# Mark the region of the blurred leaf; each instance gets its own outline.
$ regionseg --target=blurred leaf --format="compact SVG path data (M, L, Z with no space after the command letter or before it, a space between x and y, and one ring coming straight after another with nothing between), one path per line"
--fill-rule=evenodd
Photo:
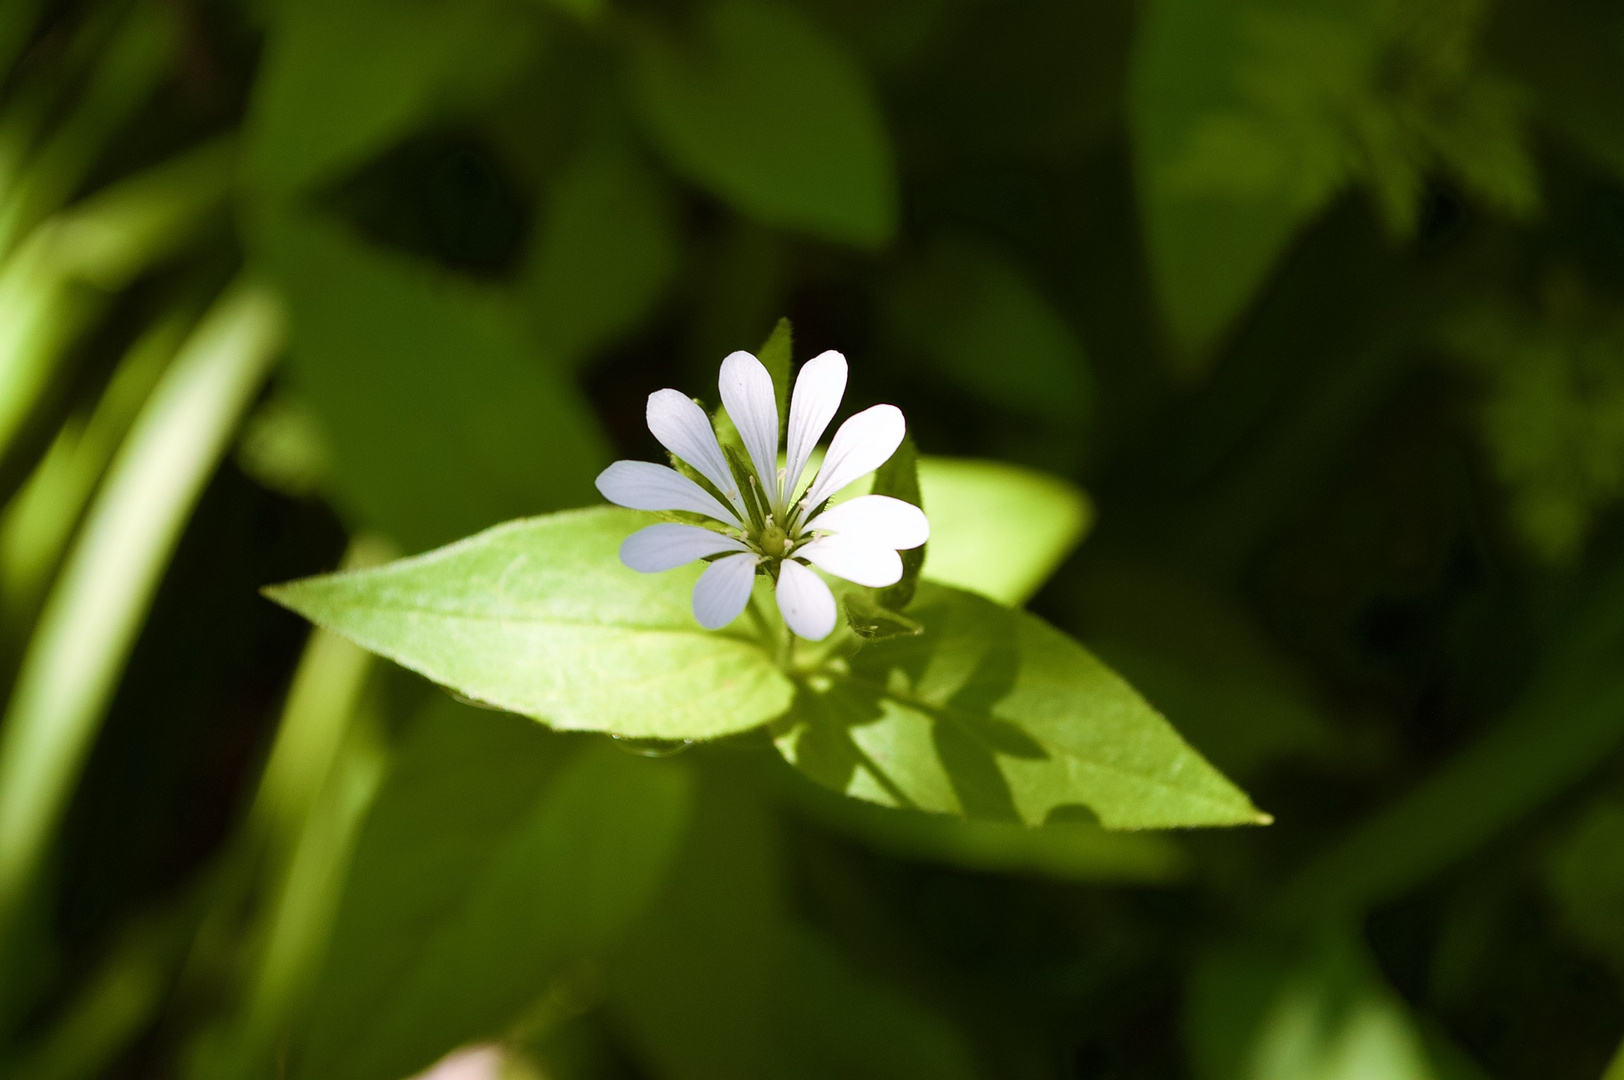
M1189 353L1208 347L1249 301L1299 225L1324 204L1343 178L1333 134L1309 120L1296 138L1251 119L1238 71L1246 61L1247 41L1241 14L1251 7L1217 0L1153 0L1142 15L1129 86L1129 118L1149 261L1174 342ZM1315 50L1304 62L1324 63L1323 50ZM1286 94L1284 103L1302 102L1301 94ZM1216 176L1202 184L1207 170Z
M1351 180L1367 184L1391 232L1404 237L1414 232L1429 171L1444 170L1497 209L1524 216L1538 207L1537 183L1522 131L1520 97L1509 84L1474 61L1483 6L1474 3L1391 5L1374 0L1333 0L1308 7L1267 0L1155 0L1141 27L1130 87L1130 124L1152 268L1174 340L1189 359L1198 359L1250 301L1296 230Z
M805 783L794 786L795 804L822 825L841 831L875 848L906 859L939 863L988 873L1035 874L1064 880L1142 885L1166 885L1187 879L1191 869L1189 857L1177 841L1165 833L1112 831L1084 822L1057 822L1035 829L1023 824L902 811L836 795L822 787Z
M269 837L276 857L262 887L267 901L256 922L248 956L247 994L233 1025L203 1034L189 1059L190 1074L198 1080L263 1077L266 1065L286 1044L290 1025L309 995L327 947L360 827L386 770L387 760L378 717L371 707L352 708L343 687L333 687L338 693L333 709L318 707L317 719L334 719L329 760L310 762L308 801L303 806L272 808L299 811L297 819L280 822L257 821L255 825L284 825L289 831Z
M1546 866L1547 886L1569 931L1620 971L1624 971L1624 805L1609 801L1594 805L1551 853Z
M514 76L533 50L538 26L525 4L503 0L283 0L275 5L266 50L250 109L248 166L253 181L264 194L281 199L338 177L389 146L396 139L487 95Z
M362 820L376 794L386 766L377 695L367 693L376 659L346 640L319 629L311 633L293 679L231 867L201 937L224 936L224 927L235 919L243 923L236 962L247 974L241 1003L197 1038L187 1059L191 1076L204 1080L257 1077L296 1024L318 976ZM377 564L392 553L378 537L362 535L352 542L343 562L346 569Z
M784 905L779 836L748 778L718 768L701 772L692 827L661 894L648 907L606 966L609 1007L635 1047L663 1080L751 1080L771 1074L775 990L783 961Z
M918 461L920 486L931 525L931 537L922 573L926 579L974 591L1008 605L1021 605L1041 587L1085 534L1093 519L1092 506L1084 493L1063 480L1032 470L998 462L925 456Z
M1624 678L1620 677L1619 657L1624 648L1624 576L1616 571L1592 591L1585 608L1573 616L1523 696L1496 727L1460 752L1429 778L1352 830L1347 836L1309 861L1281 896L1277 911L1288 919L1309 920L1336 913L1356 913L1401 896L1459 860L1593 769L1624 737Z
M894 334L932 362L935 371L979 399L1012 411L1072 425L1084 423L1093 401L1090 369L1080 342L1060 314L1017 267L989 248L962 242L947 242L937 247L893 288L890 308Z
M526 311L546 352L568 365L578 365L601 347L634 329L659 300L673 277L678 251L671 195L629 147L611 144L590 146L564 167L548 188L539 219L540 236L531 249L520 287L526 298Z
M146 103L170 68L180 35L175 14L160 4L141 3L122 6L127 9L97 60L85 87L67 115L48 128L48 139L27 156L11 176L0 197L0 253L9 254L19 240L43 218L59 209L71 198L120 128Z
M9 75L12 66L28 41L44 4L44 0L14 0L0 9L0 79Z
M1621 1044L1608 1066L1601 1080L1624 1080L1624 1044Z
M723 0L703 9L703 25L692 40L648 27L632 52L636 90L651 130L678 169L761 221L872 249L884 245L896 229L897 197L892 154L879 111L859 68L833 41L791 7L748 0Z
M283 317L275 299L261 286L239 283L222 296L199 324L149 399L117 456L51 594L28 647L6 712L0 744L0 939L9 931L74 786L169 558L194 505L229 442L230 434L262 383L282 341Z
M107 465L191 326L191 313L178 309L157 320L131 345L88 418L69 420L0 519L0 619L8 630L24 629Z
M331 453L318 421L307 403L289 393L277 392L266 401L248 418L237 447L236 462L245 474L268 489L294 498L311 496L329 484L332 468Z
M1587 297L1583 285L1570 274L1549 274L1541 311L1531 312L1522 305L1501 298L1458 314L1443 326L1444 345L1482 380L1475 417L1495 472L1509 491L1512 524L1535 553L1550 563L1572 562L1580 553L1595 515L1624 496L1624 319L1624 312Z
M840 667L808 677L789 714L775 725L776 744L787 760L830 789L886 805L1035 825L1091 814L1108 828L1152 828L1259 823L1270 820L1184 742L1136 693L1076 643L1035 617L963 592L926 582L908 613L926 627L923 636L890 638L867 645Z
M767 339L757 352L757 357L770 374L773 380L779 417L779 430L787 432L789 403L792 384L793 362L793 327L788 317L780 317Z
M786 1021L782 1021L777 1074L788 1080L823 1080L832 1076L857 1080L972 1080L976 1075L968 1045L951 1026L897 990L860 974L821 936L799 923L791 923L785 936L787 977L781 981Z
M56 1025L14 1064L8 1074L16 1080L77 1080L103 1073L150 1022L168 990L184 933L193 928L184 908L165 917L143 919L124 932Z
M1229 946L1210 953L1195 969L1187 1004L1187 1029L1196 1080L1374 1080L1441 1080L1446 1075L1435 1067L1424 1039L1404 1002L1382 982L1372 963L1352 942L1330 941L1308 955L1295 957L1252 946Z
M0 269L0 453L6 449L49 381L68 346L87 331L110 294L127 286L136 275L190 242L199 224L220 207L228 191L234 160L231 144L223 140L202 146L104 189L37 226Z
M1546 124L1582 147L1586 152L1613 170L1615 176L1624 177L1624 118L1613 105L1624 93L1624 15L1615 5L1587 0L1525 0L1497 5L1490 35L1496 56L1535 90L1535 107Z
M686 829L690 796L687 773L679 764L636 758L601 742L568 744L515 719L441 705L427 713L402 750L399 764L364 827L325 971L312 1005L312 1025L297 1060L294 1076L355 1080L399 1080L468 1040L500 1033L568 961L607 948L656 891Z
M742 771L716 768L705 777L694 828L672 880L609 965L610 1006L656 1074L669 1080L751 1080L766 1076L796 1080L839 1076L862 1080L965 1080L974 1075L963 1039L944 1022L901 993L856 971L831 946L788 912L779 837L770 815Z
M1328 757L1342 745L1314 702L1302 676L1239 605L1203 585L1149 562L1091 560L1076 581L1075 601L1082 620L1082 637L1164 714L1175 719L1181 733L1227 775L1244 780L1273 763L1293 757Z
M527 349L512 312L495 296L414 261L375 250L313 221L288 218L262 230L266 260L282 285L290 307L292 375L322 424L332 455L332 479L339 501L362 522L411 550L421 550L518 515L597 501L591 481L610 455L579 391Z
M698 564L658 574L640 574L621 565L617 553L623 539L649 520L646 515L605 507L507 523L438 551L371 570L307 579L267 590L271 597L321 625L475 699L541 720L555 728L605 731L632 736L678 739L711 738L753 727L781 713L790 702L791 686L766 653L746 637L702 630L690 612L690 593L701 568Z

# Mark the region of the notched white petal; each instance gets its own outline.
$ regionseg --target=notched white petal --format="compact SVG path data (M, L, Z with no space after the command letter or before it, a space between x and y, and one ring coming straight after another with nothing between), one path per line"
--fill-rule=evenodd
M730 509L688 477L669 467L647 462L622 460L614 462L596 478L596 487L610 503L633 509L649 511L692 511L737 527L741 526L741 519Z
M725 358L721 366L718 385L723 405L738 431L758 475L775 509L781 509L782 503L776 480L779 428L775 391L770 374L757 358L748 352L737 351Z
M860 412L847 419L836 432L822 466L807 495L807 505L814 507L853 481L884 464L899 446L906 432L906 424L901 412L894 406L882 404Z
M835 601L831 590L813 571L798 563L786 559L780 566L776 595L777 604L785 622L796 635L806 640L819 641L827 637L834 628L837 616Z
M917 548L929 540L929 520L920 508L896 498L880 495L863 495L830 508L807 523L805 529L833 533L898 550Z
M644 528L626 538L620 549L620 560L631 569L646 573L662 572L711 555L724 552L749 550L740 540L697 526L674 523L657 523Z
M795 556L804 558L832 575L869 587L883 587L899 582L903 572L902 562L896 550L882 544L871 543L844 535L830 535L813 541L796 549Z
M741 514L744 509L735 483L708 417L694 401L674 389L663 389L650 395L647 402L646 419L650 431L662 445L701 474L721 491Z
M759 559L754 553L741 553L719 559L709 564L696 583L692 595L693 612L698 622L707 629L719 629L728 625L741 614L749 601Z
M816 445L838 409L846 388L848 373L847 362L841 353L831 350L818 355L802 366L797 376L789 412L786 452L785 502L792 499L803 471Z

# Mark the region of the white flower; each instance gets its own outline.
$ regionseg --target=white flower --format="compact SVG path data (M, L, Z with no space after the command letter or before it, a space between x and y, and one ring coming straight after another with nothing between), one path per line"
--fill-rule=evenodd
M819 471L803 491L798 485L809 459L840 404L848 375L843 355L829 350L803 365L797 377L789 411L785 470L778 470L779 420L772 377L755 356L740 350L724 359L719 378L720 397L750 457L742 491L703 409L674 389L659 390L648 398L647 421L651 432L670 452L706 480L711 490L672 468L647 462L617 461L597 477L596 486L611 503L642 511L689 511L708 517L715 527L673 523L652 524L627 538L619 552L625 566L651 574L701 559L712 559L693 589L693 611L701 625L714 630L734 621L748 604L755 576L762 572L775 580L777 604L789 629L802 638L822 641L834 628L838 616L832 591L807 564L864 586L879 587L897 583L903 570L898 551L919 547L928 540L929 524L920 508L887 496L864 495L830 508L826 501L849 483L888 461L903 439L906 421L893 405L878 405L852 416L837 430Z

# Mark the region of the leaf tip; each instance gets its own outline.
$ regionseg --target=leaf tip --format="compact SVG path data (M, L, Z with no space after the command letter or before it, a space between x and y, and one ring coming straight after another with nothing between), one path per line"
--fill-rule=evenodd
M258 590L260 595L286 609L307 618L311 618L305 602L308 584L315 579L306 578L290 581L265 585Z

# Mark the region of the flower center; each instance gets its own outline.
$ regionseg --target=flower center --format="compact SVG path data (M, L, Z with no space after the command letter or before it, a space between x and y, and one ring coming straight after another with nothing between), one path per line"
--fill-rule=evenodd
M788 536L785 530L774 522L769 521L762 530L759 537L759 545L762 552L769 557L780 558L784 555L787 546Z

